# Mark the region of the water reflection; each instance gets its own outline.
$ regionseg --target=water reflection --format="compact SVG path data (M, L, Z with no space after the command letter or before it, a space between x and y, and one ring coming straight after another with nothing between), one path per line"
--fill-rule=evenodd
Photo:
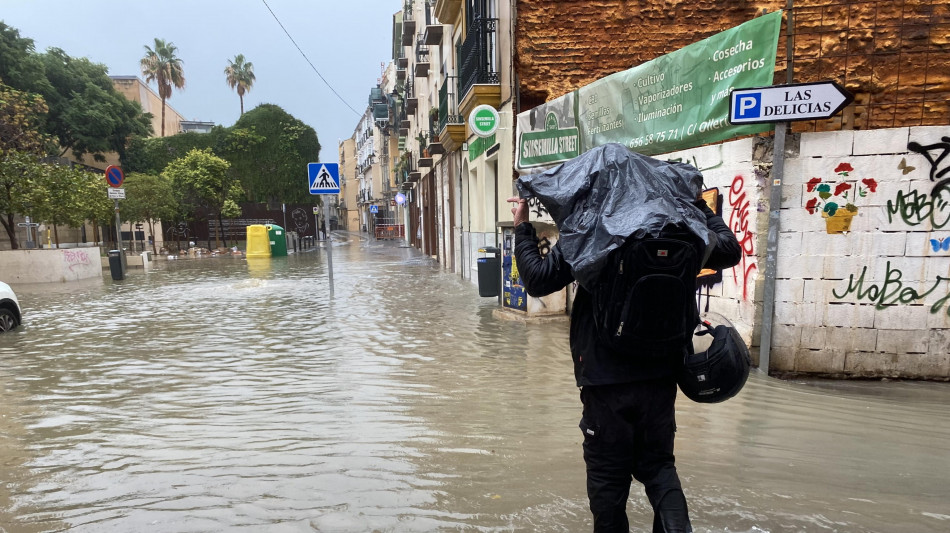
M491 316L496 300L478 298L473 288L409 249L354 241L334 247L334 297L330 299L324 252L316 251L270 260L267 266L227 257L158 262L150 273L133 270L125 281L16 287L26 312L26 326L0 340L0 531L75 531L589 531L578 406L564 325L507 323ZM831 385L773 380L754 375L740 397L716 407L679 401L677 453L697 531L945 531L949 525L950 434L944 412L950 393L944 383L856 383ZM631 501L631 514L646 532L650 513L643 497Z

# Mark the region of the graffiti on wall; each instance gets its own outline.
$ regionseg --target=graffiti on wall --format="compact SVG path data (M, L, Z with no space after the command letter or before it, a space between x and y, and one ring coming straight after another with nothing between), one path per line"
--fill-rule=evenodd
M750 230L751 204L745 186L745 178L737 174L730 185L728 199L731 210L729 218L729 227L735 234L742 250L742 261L732 269L735 283L742 286L742 299L747 301L749 281L753 279L753 274L757 269L755 250L755 234Z
M944 161L950 153L950 137L942 136L940 142L927 145L923 145L914 141L908 142L907 149L921 155L930 163L930 180L936 182L932 194L937 195L944 189L950 187L950 177L944 178L942 177L950 171L950 165L945 164L950 161ZM940 152L936 154L933 152Z
M921 154L930 165L929 178L934 184L929 193L914 189L897 191L894 197L886 202L886 211L889 223L899 220L911 228L929 224L931 231L943 228L950 222L950 177L943 178L950 170L946 165L950 149L950 137L941 137L941 142L925 145L913 141L907 144L907 150ZM930 313L935 314L944 311L950 317L950 278L937 274L934 280L925 280L912 285L904 280L904 273L899 266L894 266L891 261L887 261L882 284L868 281L868 267L864 266L858 275L849 275L846 288L832 290L832 295L839 300L851 298L872 303L879 310L898 305L922 305L924 299L933 296L939 297L930 307ZM950 236L936 236L931 234L926 237L930 248L934 252L950 251ZM906 158L902 158L897 167L903 177L915 171L916 167L907 164Z
M90 265L91 261L87 252L83 250L62 250L64 262L68 270L72 272L75 268Z
M812 177L806 184L806 191L810 196L806 202L805 207L809 214L819 213L825 221L826 233L831 234L841 234L849 231L853 217L859 213L855 202L871 193L876 192L878 184L875 178L865 178L858 180L850 176L855 170L849 162L843 162L835 167L834 172L839 177L828 180L818 177Z
M834 288L831 293L840 300L850 295L854 295L858 301L864 300L875 304L875 308L879 310L885 309L890 306L901 304L917 304L932 293L943 296L931 305L930 312L936 314L946 307L946 314L950 316L950 284L950 278L937 275L935 281L921 292L905 284L902 279L904 274L900 269L891 266L891 262L887 260L885 277L883 284L865 282L868 266L863 267L860 275L855 280L855 274L850 274L848 281L848 286L841 294Z

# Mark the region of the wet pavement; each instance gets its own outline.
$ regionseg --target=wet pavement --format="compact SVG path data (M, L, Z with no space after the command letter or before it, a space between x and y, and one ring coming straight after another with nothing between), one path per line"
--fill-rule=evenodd
M155 532L352 532L507 531L575 532L590 531L578 423L580 407L568 353L567 323L526 324L493 318L497 303L409 247L351 239L333 246L334 297L329 296L325 250L260 261L223 257L158 261L152 271L131 270L126 280L14 286L25 312L25 326L0 338L0 531ZM950 383L782 381L754 373L741 395L721 405L698 405L681 396L677 406L677 460L697 532L942 532L950 530ZM648 531L652 516L637 484L628 509L635 531Z

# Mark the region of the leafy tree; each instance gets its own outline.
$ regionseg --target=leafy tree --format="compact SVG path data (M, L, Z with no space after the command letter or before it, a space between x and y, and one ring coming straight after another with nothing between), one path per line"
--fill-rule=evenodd
M162 101L161 132L161 137L165 137L165 126L166 100L170 98L172 93L172 87L183 89L185 85L182 60L176 56L177 48L174 44L155 37L154 44L154 49L146 45L146 55L140 62L141 70L146 82L155 81L158 87L158 92Z
M262 104L244 114L234 125L222 146L220 154L232 163L232 175L241 182L251 200L257 202L299 203L312 201L308 190L305 186L307 163L319 160L320 144L314 130L279 107L272 104Z
M34 181L45 170L43 165L39 163L37 156L42 154L50 139L38 131L38 125L47 109L44 100L40 96L19 91L0 83L0 222L10 238L12 248L17 249L19 245L16 235L16 227L14 217L19 214L30 214L32 205L36 205L36 187Z
M167 177L159 175L138 173L130 173L126 178L123 185L126 191L126 198L122 211L125 215L125 219L131 221L144 221L148 223L150 235L155 235L154 228L155 222L159 220L171 221L176 218L176 210L177 204L172 183ZM153 253L157 253L154 238L152 244Z
M171 161L183 157L193 149L210 149L218 155L221 139L227 135L227 128L216 126L208 133L186 132L166 137L140 138L132 139L125 157L122 161L124 168L131 172L137 172L155 174L160 174Z
M250 90L256 78L253 69L253 63L245 61L243 54L238 54L233 61L229 59L229 64L224 71L228 85L238 93L240 100L241 115L245 114L243 100L244 94Z
M230 177L228 170L231 166L227 161L214 155L210 149L200 150L195 149L179 159L173 161L164 169L163 176L172 182L180 203L192 213L196 212L199 208L204 208L220 220L223 212L234 215L236 204L233 199L241 195L241 184ZM220 247L220 223L215 233L216 247Z
M43 165L46 171L39 174L39 178L36 183L37 190L36 195L37 205L33 207L38 219L52 225L57 248L59 247L58 226L63 225L74 228L82 225L86 219L86 215L96 202L96 197L88 192L98 189L100 198L107 195L101 175L87 171L78 166L60 165Z
M105 67L84 58L73 58L58 48L51 48L45 53L35 53L32 40L20 37L17 30L0 23L0 80L18 90L42 95L48 107L48 112L38 124L39 131L50 134L59 145L58 156L71 151L78 160L90 153L96 161L104 161L104 153L114 151L122 156L130 136L146 136L151 133L150 116L143 113L139 104L128 100L115 89ZM51 155L54 151L51 144L47 149Z
M49 86L40 57L35 51L33 39L21 38L18 30L0 21L0 80L16 88L23 90L30 90L39 94L45 94Z
M58 140L62 155L69 151L80 161L85 154L91 154L96 162L104 162L106 152L118 152L121 158L130 136L148 136L151 131L150 119L143 114L139 104L129 100L116 91L104 65L93 63L85 58L72 58L59 48L50 48L41 58L52 90L44 94L50 109L50 118L46 129Z

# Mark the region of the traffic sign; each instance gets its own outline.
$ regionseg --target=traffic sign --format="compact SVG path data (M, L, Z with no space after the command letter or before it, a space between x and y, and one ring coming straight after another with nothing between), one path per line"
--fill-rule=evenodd
M124 188L111 187L108 191L108 198L113 199L125 199L126 197Z
M124 174L121 168L113 165L111 165L106 168L105 172L106 180L109 186L115 188L119 187L123 184L124 178Z
M339 194L340 190L339 183L339 167L337 163L308 163L308 179L310 194Z
M733 90L730 97L729 123L734 124L746 124L782 122L828 118L836 114L853 101L854 96L834 81L794 84Z
M369 209L371 213L378 213L378 206L376 205L370 205L370 209Z

